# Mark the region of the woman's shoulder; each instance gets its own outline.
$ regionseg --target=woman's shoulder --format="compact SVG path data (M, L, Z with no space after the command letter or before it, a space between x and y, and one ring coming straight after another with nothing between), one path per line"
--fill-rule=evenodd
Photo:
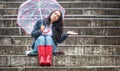
M42 20L38 20L37 23L41 23Z

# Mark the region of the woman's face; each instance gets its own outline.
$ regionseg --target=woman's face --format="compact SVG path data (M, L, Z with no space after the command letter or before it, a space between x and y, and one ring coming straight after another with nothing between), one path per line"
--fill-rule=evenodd
M59 19L61 14L60 13L59 11L54 11L56 12L52 13L51 18L52 23L53 22L58 21L58 19Z

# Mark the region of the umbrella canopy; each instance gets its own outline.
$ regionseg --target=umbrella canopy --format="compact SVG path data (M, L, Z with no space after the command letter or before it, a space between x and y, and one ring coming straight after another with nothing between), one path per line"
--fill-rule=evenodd
M60 10L62 13L64 19L65 11L65 9L55 0L27 0L27 1L20 5L19 9L18 10L17 23L27 34L31 34L32 31L35 24L38 20L41 20L47 17L52 11L56 10Z

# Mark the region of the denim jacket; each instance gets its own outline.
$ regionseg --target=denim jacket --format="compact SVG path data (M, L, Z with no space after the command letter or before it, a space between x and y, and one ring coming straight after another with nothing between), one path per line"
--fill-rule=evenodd
M31 33L31 36L35 38L34 39L32 46L32 50L34 47L34 45L36 40L40 35L41 37L42 32L40 30L41 27L40 27L42 24L43 23L44 26L46 26L46 20L42 20L42 22L41 21L40 19L39 22L38 20L36 24L35 24L33 29ZM58 32L57 32L53 26L52 27L52 33L53 31L52 37L56 45L58 44L56 43L61 43L69 36L65 33L63 34L59 37L58 38L57 33L60 33Z

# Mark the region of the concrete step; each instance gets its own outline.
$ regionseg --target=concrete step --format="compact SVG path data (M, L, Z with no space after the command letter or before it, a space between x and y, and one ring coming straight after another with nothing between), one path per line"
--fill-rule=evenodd
M75 14L72 14L74 15L65 15L65 18L120 18L120 15L83 15L85 14L81 15L77 14L79 15ZM16 15L16 17L17 17L17 16Z
M61 51L65 53L65 55L81 55L88 56L92 55L90 56L94 55L93 56L95 55L102 56L100 55L105 56L103 55L108 56L119 56L120 54L119 50L120 52L120 45L63 45L59 44L58 47L57 51L60 52L58 51L62 52ZM25 55L25 51L27 51L31 50L31 45L0 45L0 55Z
M120 18L120 15L82 15L76 14L72 14L70 15L65 15L65 18ZM0 18L17 18L17 15L0 15ZM26 14L26 16L27 16L27 15ZM28 16L29 18L29 15ZM35 15L35 17L36 17L36 16Z
M64 27L64 32L71 31L69 30L77 32L79 36L80 35L90 35L103 36L120 36L120 27L118 26L114 26L108 27L110 26L106 27L108 26L104 27ZM3 35L15 35L16 36L25 35L27 34L23 31L25 30L23 30L19 27L0 27L0 34ZM28 28L27 26L26 28Z
M120 69L120 67L118 66L85 66L71 67L64 67L66 66L56 67L57 66L53 67L55 66L45 67L33 66L35 67L31 66L27 66L25 67L1 67L0 71L1 70L2 71L119 71Z
M94 27L92 28L97 27L109 27L118 26L119 27L120 26L119 21L120 23L120 18L65 18L64 21L65 19L64 24L64 26L73 26L71 27L75 26L73 27L77 26L80 27L78 26L83 27ZM16 18L6 18L4 19L0 19L0 27L18 27L18 25L16 23Z
M60 4L65 8L80 8L78 7L83 8L119 8L120 6L120 2L114 2L116 1L110 2L106 2L108 1L104 2L100 1L99 2L93 1L81 1L83 2L79 1L59 1ZM1 1L0 4L1 5L0 8L17 8L24 2L5 2Z
M120 9L118 8L65 8L66 10L66 14L71 14L69 15L74 14L88 15L120 15ZM18 8L0 8L0 15L17 15L18 13Z
M89 55L91 56L87 55L58 55L60 56L56 55L58 56L53 56L52 61L53 59L52 64L52 66L66 66L70 67L85 66L119 66L120 64L119 59L120 61L120 56L108 56L102 55L104 56L100 55ZM38 63L38 56L31 57L23 55L0 55L0 67L20 67L31 66L35 67L33 66L39 66Z
M69 36L63 43L60 44L65 45L95 45L93 44L100 45L120 45L120 36L102 36L88 35L73 35ZM29 36L28 35L24 36L13 36L7 35L9 36L0 35L0 41L1 39L0 44L1 45L31 45L31 44L33 40L34 39Z

